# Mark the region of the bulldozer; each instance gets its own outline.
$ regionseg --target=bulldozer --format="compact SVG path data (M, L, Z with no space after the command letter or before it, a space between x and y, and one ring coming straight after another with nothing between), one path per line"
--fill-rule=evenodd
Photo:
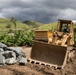
M31 53L28 60L32 63L34 63L38 64L53 67L51 66L58 67L64 68L64 67L66 64L67 59L69 50L72 50L73 49L74 41L74 23L70 20L66 20L58 19L58 22L55 30L54 31L48 30L35 30L35 35L34 40L35 38L34 43L32 47Z

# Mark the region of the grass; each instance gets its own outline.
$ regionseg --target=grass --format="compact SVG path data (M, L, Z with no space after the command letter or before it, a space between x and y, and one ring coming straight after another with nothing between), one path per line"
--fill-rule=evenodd
M32 21L26 21L23 23L18 21L16 22L17 26L17 29L28 29L26 30L30 29L34 29L33 30L37 29L42 30L52 30L56 28L57 22L54 23L44 24L38 22ZM9 20L11 19L1 18L0 19L0 31L6 31L12 29L16 28L15 27L13 23L11 23L13 22ZM6 28L7 25L11 25L11 28Z
M41 30L54 30L56 28L57 24L57 22L55 22L53 23L45 24L40 26L38 29Z
M15 27L12 21L9 20L11 19L0 18L0 30L5 30L14 29ZM29 27L29 26L18 21L16 22L17 28L18 29L25 29L23 28L28 29ZM5 27L7 26L10 25L12 27L10 28Z

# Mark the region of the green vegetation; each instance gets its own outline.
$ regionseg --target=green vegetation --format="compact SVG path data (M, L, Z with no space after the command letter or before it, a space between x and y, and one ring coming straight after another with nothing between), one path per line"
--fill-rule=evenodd
M23 45L27 45L31 46L33 42L33 32L28 25L22 23L18 21L12 21L9 19L0 18L0 42L1 42L9 46L16 46Z
M14 23L11 21L11 19L0 18L0 30L5 30L6 31L12 29L14 29L15 27ZM16 21L16 27L17 30L25 28L24 29L26 28L27 30L29 27L29 26L18 21Z
M36 28L37 30L39 26L44 25L42 23L34 21L25 21L22 23L26 24L32 28L35 29Z
M13 16L11 19L11 20L13 23L15 27L15 31L17 27L16 21L17 23L17 18L16 20ZM11 26L10 25L10 27L11 27Z
M53 23L45 24L39 27L38 29L41 30L54 30L56 28L57 24L57 22Z
M0 42L1 42L7 45L8 46L19 46L26 45L31 46L33 43L33 35L34 37L33 31L27 31L23 30L19 30L15 32L14 30L13 33L5 32L0 33Z
M74 42L75 42L74 46L76 46L76 26L74 29Z

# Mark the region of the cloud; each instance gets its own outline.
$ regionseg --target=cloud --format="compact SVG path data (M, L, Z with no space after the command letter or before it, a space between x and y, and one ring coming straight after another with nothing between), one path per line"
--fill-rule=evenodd
M62 19L72 19L70 20L74 19L75 21L76 17L75 18L76 14L76 5L75 7L76 3L76 0L62 0L64 1L58 0L0 0L0 17L2 17L9 18L13 16L14 17L21 21L28 20L34 20L45 23L56 21L61 18Z
M61 10L60 12L61 14L57 17L60 17L66 19L75 19L76 18L75 14L76 16L76 10L68 8L68 9Z
M0 17L3 18L4 18L2 14L0 12Z

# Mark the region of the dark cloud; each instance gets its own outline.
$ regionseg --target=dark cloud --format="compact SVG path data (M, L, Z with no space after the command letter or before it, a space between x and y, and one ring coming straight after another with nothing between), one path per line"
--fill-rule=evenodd
M39 21L45 23L51 22L54 21L58 21L56 20L60 18L63 19L72 19L70 20L74 19L75 21L76 17L75 18L76 14L76 5L75 7L76 3L76 0L62 0L64 1L58 0L0 0L0 17L4 17L9 18L13 16L14 17L21 21L28 20L34 20Z

